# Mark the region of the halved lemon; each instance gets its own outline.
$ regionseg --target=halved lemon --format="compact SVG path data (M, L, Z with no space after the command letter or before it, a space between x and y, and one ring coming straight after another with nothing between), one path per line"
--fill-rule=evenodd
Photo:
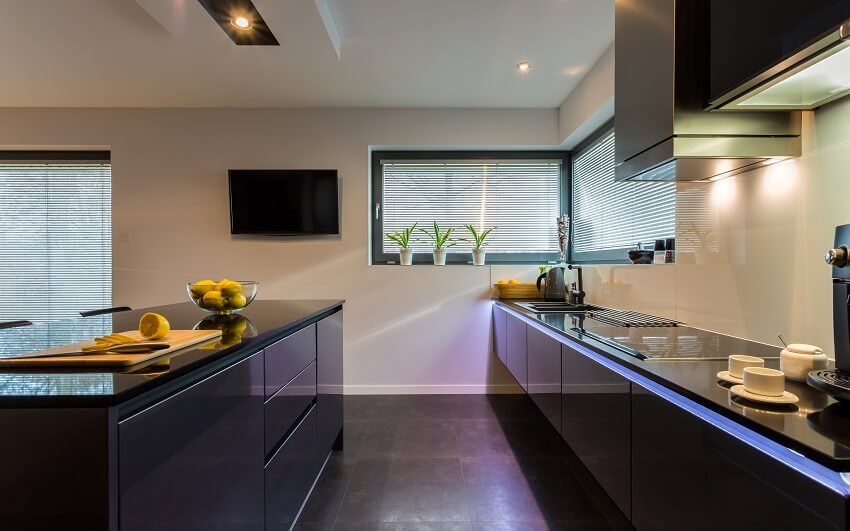
M152 313L147 313L142 316L139 323L139 331L144 338L150 340L156 340L161 339L169 333L170 329L170 325L167 319L163 316L159 314L150 312Z

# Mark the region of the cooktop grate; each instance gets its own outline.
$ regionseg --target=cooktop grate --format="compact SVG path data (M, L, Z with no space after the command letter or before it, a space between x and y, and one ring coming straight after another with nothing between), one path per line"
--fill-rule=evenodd
M821 390L829 394L841 402L850 402L850 373L839 370L817 370L809 373L807 377L807 381L811 386Z
M674 327L678 326L679 322L672 320L631 311L611 310L605 309L603 310L595 310L587 313L587 316L602 322L616 326L623 327Z

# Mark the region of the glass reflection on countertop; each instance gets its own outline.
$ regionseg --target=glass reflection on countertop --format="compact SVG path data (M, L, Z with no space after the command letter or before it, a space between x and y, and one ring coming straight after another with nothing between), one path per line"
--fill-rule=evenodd
M93 395L108 395L113 393L113 381L112 374L106 373L59 374L45 373L30 374L24 373L2 373L0 377L0 396L30 396Z
M102 316L51 321L37 322L32 325L0 330L0 357L8 357L25 354L60 346L90 340L95 337L109 334L113 332L112 314Z

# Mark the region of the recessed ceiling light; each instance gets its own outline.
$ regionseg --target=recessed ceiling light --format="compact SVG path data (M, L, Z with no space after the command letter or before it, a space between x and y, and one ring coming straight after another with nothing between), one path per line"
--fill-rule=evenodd
M238 29L243 30L248 30L252 28L252 25L248 18L242 16L238 16L231 19L231 24Z
M522 61L518 63L517 64L516 66L519 72L527 72L531 69L531 65L529 61Z

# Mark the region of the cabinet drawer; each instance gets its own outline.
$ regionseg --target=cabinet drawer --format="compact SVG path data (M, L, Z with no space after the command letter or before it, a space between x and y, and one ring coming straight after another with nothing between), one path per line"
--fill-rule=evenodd
M317 432L315 406L302 421L265 468L265 506L266 518L265 527L266 531L290 529L322 465L316 448Z
M270 452L293 426L300 416L311 404L316 396L317 386L316 362L314 361L286 385L270 398L265 405L265 449L266 453Z
M274 394L296 376L309 364L316 359L316 326L313 324L271 345L265 349L265 393L266 399Z

